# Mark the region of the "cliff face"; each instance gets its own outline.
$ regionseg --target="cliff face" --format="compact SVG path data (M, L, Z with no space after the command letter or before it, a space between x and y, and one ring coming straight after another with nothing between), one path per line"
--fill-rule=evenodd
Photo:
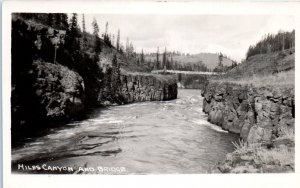
M234 84L222 83L209 83L202 92L203 100L203 111L208 114L208 121L218 125L224 129L237 134L244 140L240 145L236 145L236 151L227 155L224 161L216 165L215 172L232 173L242 173L273 172L293 172L294 168L294 128L295 114L294 89L277 89L265 87L257 88L250 86L243 86Z
M103 105L116 104L126 104L135 102L152 101L159 101L177 99L177 84L176 77L171 75L161 75L145 73L134 73L121 70L119 64L114 66L107 66L103 71L104 76L101 85L98 97L98 103Z
M82 77L77 73L68 69L68 68L61 65L36 61L32 65L27 74L21 82L20 80L12 86L12 129L18 129L23 127L32 126L30 127L38 126L40 128L51 122L64 121L81 115L84 109L85 89Z
M292 130L294 130L294 117L295 119L294 111L295 107L294 98L294 89L274 89L265 87L257 88L249 86L243 86L232 84L209 83L202 92L202 96L204 97L203 106L203 111L209 115L208 120L209 121L220 126L224 129L234 133L240 134L241 138L252 143L269 143L275 138L283 136Z
M34 66L32 74L35 80L36 80L33 86L34 90L39 102L45 108L46 112L46 116L50 118L68 118L76 116L84 110L85 89L82 77L78 73L74 72L63 66L57 64L36 62L32 65Z
M147 74L125 73L127 74L122 74L118 76L113 74L112 77L116 77L116 80L110 79L115 81L107 83L105 82L104 86L100 89L99 96L99 103L103 105L112 104L126 104L135 102L152 101L159 101L177 99L177 86L176 79L170 76L163 76Z
M128 103L144 101L159 101L175 99L177 98L177 85L176 80L171 77L155 76L156 75L147 74L143 75L139 74L128 74L126 75L122 75L120 80L122 84L121 83L120 92L121 95L124 99L124 103Z

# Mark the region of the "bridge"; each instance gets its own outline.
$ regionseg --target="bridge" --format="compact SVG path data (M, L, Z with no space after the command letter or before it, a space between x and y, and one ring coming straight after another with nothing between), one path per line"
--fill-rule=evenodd
M219 75L223 73L209 72L193 71L188 71L172 70L154 70L152 71L151 72L151 73L158 74L163 74L167 73L172 74L179 74L194 75Z

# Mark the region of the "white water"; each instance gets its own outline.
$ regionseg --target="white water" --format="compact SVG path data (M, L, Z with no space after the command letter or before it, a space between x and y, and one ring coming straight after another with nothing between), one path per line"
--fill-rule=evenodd
M94 110L86 120L70 123L60 128L52 129L45 135L27 142L24 146L12 149L12 167L16 173L17 164L36 165L48 164L47 165L79 167L91 167L96 169L98 167L123 167L127 170L122 174L145 174L178 173L207 173L211 167L219 161L222 161L227 153L233 151L232 141L236 141L237 137L206 121L207 117L202 111L202 99L200 90L179 90L178 100L160 102L148 102L117 106ZM110 171L103 174L118 174L118 172ZM100 173L98 172L83 172L86 173ZM25 172L33 173L30 170Z

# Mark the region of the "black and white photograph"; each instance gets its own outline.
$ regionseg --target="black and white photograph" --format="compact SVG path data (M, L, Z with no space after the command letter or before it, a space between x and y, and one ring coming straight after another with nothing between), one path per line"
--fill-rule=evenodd
M297 16L292 10L290 14L275 13L259 14L225 13L198 13L194 14L173 12L166 14L158 12L140 13L88 11L81 10L61 11L61 9L48 11L12 11L9 16L10 54L8 63L3 61L10 69L4 69L10 80L1 79L10 86L4 99L9 106L2 109L9 114L9 124L4 124L10 132L2 131L10 139L6 142L10 158L4 162L10 167L9 173L18 177L25 177L29 175L83 176L92 175L102 177L106 175L154 175L249 174L295 174L295 115L296 39Z

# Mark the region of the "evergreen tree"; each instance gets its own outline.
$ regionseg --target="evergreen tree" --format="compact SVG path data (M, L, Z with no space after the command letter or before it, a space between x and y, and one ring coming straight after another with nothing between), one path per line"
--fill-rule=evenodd
M92 23L93 29L93 34L95 42L94 47L95 54L94 57L94 61L98 61L99 59L99 55L101 51L101 42L99 36L99 32L100 30L97 22L95 18L94 18Z
M166 70L167 57L167 53L166 48L165 46L165 50L163 54L163 59L162 66L163 64L163 69Z
M285 47L285 33L283 33L282 36L282 51L284 51Z
M99 38L99 33L100 29L96 20L94 16L92 24L93 30L93 34L94 36Z
M52 13L49 13L48 16L47 21L47 25L51 27L55 26L54 25L54 17Z
M130 42L129 49L130 55L133 55L134 53L134 48L132 42Z
M83 48L86 49L88 45L87 35L86 30L85 20L85 16L86 15L82 14L82 26L83 40Z
M62 29L67 30L68 30L69 26L68 22L68 18L67 14L61 14L60 13L61 21L60 25Z
M105 35L108 35L108 22L106 22Z
M218 55L219 61L218 66L222 66L223 64L222 63L223 59L223 55L220 51L219 57Z
M159 47L157 47L156 60L156 69L159 70L160 69L159 60Z
M130 48L129 43L129 39L127 36L126 40L125 51L127 56L129 56Z
M62 29L61 22L62 24L62 18L61 14L54 14L54 24L57 29Z
M70 22L70 26L68 30L67 31L66 35L66 39L65 43L66 47L69 51L72 56L76 59L76 57L75 56L79 54L80 49L80 45L79 40L80 34L79 27L77 21L77 14L75 13L73 13Z
M113 33L111 41L113 47L114 45L115 47L115 35Z
M117 50L121 50L120 47L120 29L118 29L117 37L116 46Z
M103 35L104 43L109 46L111 47L112 46L111 39L111 35L108 34L108 22L106 22L105 33Z
M86 33L86 29L85 20L85 16L86 15L82 14L82 32L85 33Z
M141 58L140 56L141 61L140 59L140 61L143 66L145 60L144 59L144 53L142 48Z
M118 66L117 58L116 54L113 55L112 66L113 68L117 68Z

